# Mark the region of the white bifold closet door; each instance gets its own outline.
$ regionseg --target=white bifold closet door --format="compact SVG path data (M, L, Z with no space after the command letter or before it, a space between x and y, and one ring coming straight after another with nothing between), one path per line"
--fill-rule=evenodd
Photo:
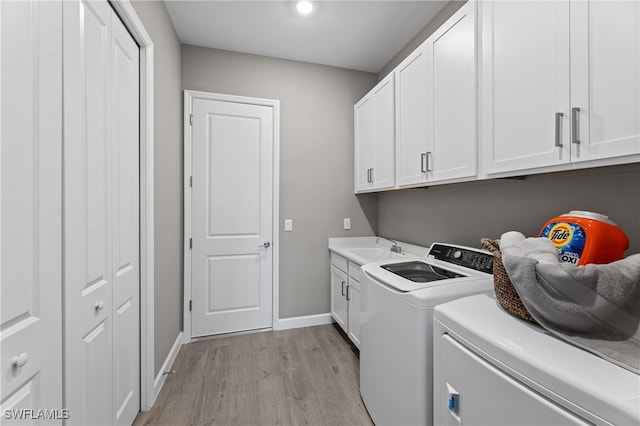
M70 413L69 424L131 424L140 408L139 298L139 49L106 0L98 1L63 1L64 36L64 262L65 404Z
M33 423L60 424L63 416L62 407L62 255L62 207L61 203L62 161L62 4L51 2L14 2L0 1L1 112L0 117L1 141L0 155L1 161L1 231L0 339L1 357L1 421L10 424L21 423L15 419L27 410L49 409L48 418Z

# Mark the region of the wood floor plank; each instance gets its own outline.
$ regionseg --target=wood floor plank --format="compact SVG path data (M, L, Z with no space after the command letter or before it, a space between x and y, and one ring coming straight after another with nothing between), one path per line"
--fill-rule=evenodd
M357 351L332 324L298 329L218 337L183 345L172 368L176 372L169 376L156 402L150 411L138 414L134 426L171 424L179 425L372 425L371 421L359 395L359 364Z
M257 383L258 405L260 423L267 425L289 425L293 424L291 408L289 402L291 398L287 398L283 377L279 375L262 378Z

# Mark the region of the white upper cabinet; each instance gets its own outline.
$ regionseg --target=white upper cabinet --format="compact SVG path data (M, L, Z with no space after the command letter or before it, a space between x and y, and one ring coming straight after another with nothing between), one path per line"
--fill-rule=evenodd
M640 161L640 2L623 0L471 1L466 3L356 105L356 192L409 187L618 164Z
M406 186L426 183L428 178L427 169L427 135L428 131L427 118L427 111L429 98L428 89L427 73L428 65L424 43L406 58L394 71L396 82L396 170L398 186Z
M395 157L396 187L402 188L426 185L430 183L464 180L476 176L477 161L476 154L477 129L476 116L477 111L476 50L476 2L468 2L419 47L397 66L389 78L395 77ZM366 169L361 166L357 171L356 190L365 188ZM367 96L360 103L363 117L365 113ZM357 123L362 135L367 130ZM364 158L366 154L361 152L360 157Z
M476 176L477 164L477 127L476 30L476 2L468 2L434 33L427 40L426 44L428 93L427 126L427 151L425 160L428 182L453 181Z
M482 135L484 150L484 172L495 173L566 163L570 161L569 122L570 114L569 81L569 4L563 1L545 2L486 1L480 4L482 25L482 117Z
M640 154L640 6L638 2L619 1L480 2L482 27L482 112L483 164L485 173L517 172L584 161Z
M395 184L394 131L395 125L394 102L394 82L392 73L379 83L362 99L354 106L355 124L355 152L354 156L355 168L355 192L361 192L389 188L393 188Z
M571 3L571 105L577 131L572 135L571 152L572 161L583 161L616 157L640 153L640 1L591 1Z

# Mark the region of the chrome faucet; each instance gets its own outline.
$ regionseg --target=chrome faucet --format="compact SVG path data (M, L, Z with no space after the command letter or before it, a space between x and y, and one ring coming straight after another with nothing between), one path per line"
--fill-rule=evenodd
M381 238L386 240L392 243L390 250L392 252L400 254L402 253L402 248L398 243L398 242L392 239L384 237L379 236L377 239L377 241L378 243L380 238Z

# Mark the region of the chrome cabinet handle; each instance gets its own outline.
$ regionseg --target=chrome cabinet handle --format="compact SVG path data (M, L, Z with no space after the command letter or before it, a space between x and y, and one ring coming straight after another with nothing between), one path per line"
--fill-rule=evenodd
M580 108L578 107L573 107L571 111L572 115L572 122L571 126L572 126L571 130L572 134L572 143L576 144L580 144L579 129L578 121L579 119Z
M430 163L433 161L428 160L431 158L432 160L432 154L429 150L427 153L426 151L426 171L428 172L432 172L430 165Z
M374 169L372 168L370 168L370 182L373 183L374 181L374 174L373 176Z
M271 242L265 242L261 245L258 245L258 248L269 248L271 244L269 243Z
M555 146L558 147L562 147L563 145L561 141L561 130L562 118L564 114L561 112L557 112L555 115Z
M351 286L347 286L346 291L346 300L349 301L350 301L350 297L349 290Z
M341 295L344 296L345 296L345 281L341 281Z
M28 360L28 354L26 353L22 353L12 358L11 363L12 367L16 368L20 368L24 366L27 362Z
M426 173L426 165L425 167L426 157L427 156L426 151L425 153L421 153L421 171L422 173Z

